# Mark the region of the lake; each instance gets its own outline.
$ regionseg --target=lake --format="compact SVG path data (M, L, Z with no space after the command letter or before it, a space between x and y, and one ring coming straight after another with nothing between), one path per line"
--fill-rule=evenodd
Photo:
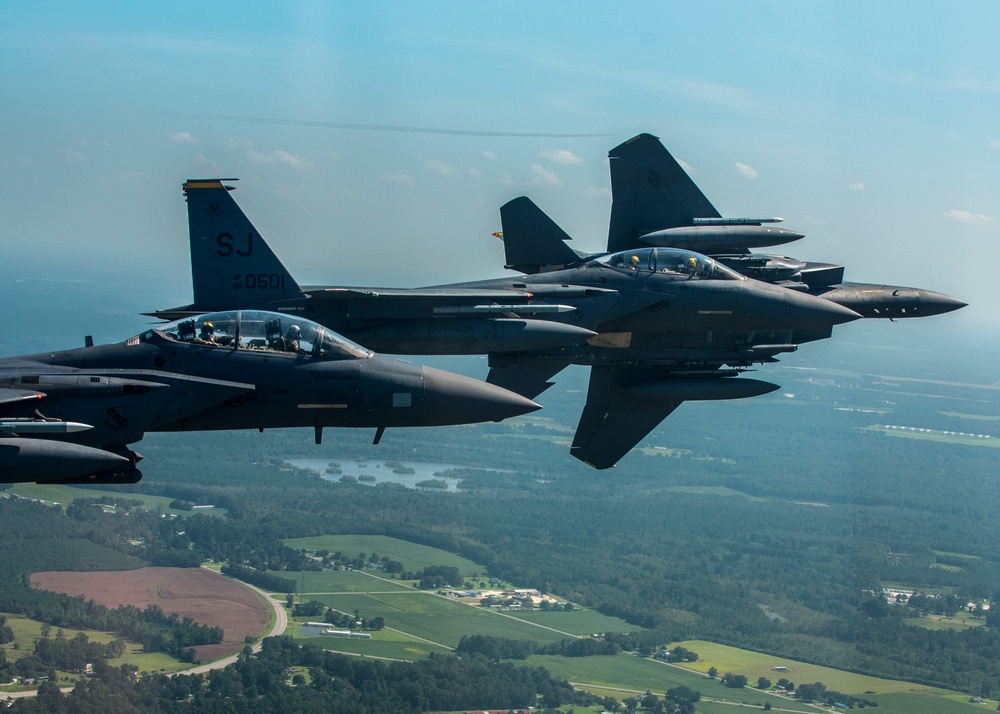
M374 460L360 461L349 459L314 458L287 458L285 462L298 468L320 473L324 480L338 482L343 475L349 475L359 479L359 484L374 486L380 483L398 483L410 488L420 488L417 483L431 479L442 480L446 483L446 488L432 489L443 491L456 491L459 479L443 477L435 474L452 469L466 469L473 468L464 465L434 462L405 461L389 460L390 465L384 460ZM340 464L340 473L333 474L326 472L330 463ZM394 469L399 466L413 470L413 473L394 473ZM477 469L485 472L491 469ZM372 478L376 480L361 480Z

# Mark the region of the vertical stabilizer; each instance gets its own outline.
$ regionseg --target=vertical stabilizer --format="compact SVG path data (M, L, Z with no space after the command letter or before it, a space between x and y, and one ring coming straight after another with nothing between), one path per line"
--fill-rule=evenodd
M643 133L625 142L609 151L612 192L612 208L609 231L608 252L617 252L643 246L638 240L638 236L657 230L694 225L693 218L722 218L719 213L657 137Z
M559 269L579 261L579 255L565 243L571 238L527 197L521 196L506 203L500 208L506 263L505 268L531 274Z
M233 189L222 182L236 179L190 179L182 186L187 197L194 301L193 309L209 311L247 307L261 307L270 302L301 297L301 289L260 235L229 193Z

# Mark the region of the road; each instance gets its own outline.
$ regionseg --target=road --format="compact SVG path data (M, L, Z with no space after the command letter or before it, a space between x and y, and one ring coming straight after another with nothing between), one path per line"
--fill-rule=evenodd
M265 637L282 635L287 628L288 624L288 618L283 604L279 601L261 589L246 583L241 584L255 591L271 605L275 615L275 621L271 630L263 635L261 639ZM209 663L173 673L171 676L185 675L203 673L216 669L221 669L237 661L239 653ZM259 652L262 644L258 643L252 647L254 652Z

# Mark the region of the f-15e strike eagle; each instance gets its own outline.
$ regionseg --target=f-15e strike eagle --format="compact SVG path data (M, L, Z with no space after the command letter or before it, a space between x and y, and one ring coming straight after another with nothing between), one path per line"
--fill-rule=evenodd
M608 253L589 255L575 252L564 241L570 238L526 197L515 199L501 208L507 266L523 273L517 277L408 289L365 287L299 287L233 199L224 179L193 179L186 182L195 303L151 314L170 320L206 310L258 307L306 317L385 352L411 354L489 354L491 382L533 399L552 383L548 380L571 363L592 367L587 401L571 447L572 455L597 468L611 467L684 401L744 398L774 391L778 385L738 376L755 364L775 361L775 355L795 350L798 344L831 336L833 326L869 315L873 297L879 309L894 310L904 288L887 288L852 304L831 270L804 263L795 272L772 256L735 261L728 251L749 235L772 234L771 246L802 235L763 226L764 221L722 219L682 170L652 176L663 156L648 156L649 143L641 143L628 166L612 166L615 194ZM937 314L965 304L941 294L915 291L921 300L918 314ZM635 190L638 172L646 169L650 190ZM688 231L669 234L676 244L655 242L672 228ZM717 258L689 250L693 245L721 253ZM748 274L751 266L773 269L759 271L765 281ZM826 290L812 289L819 273ZM776 280L779 264L787 268Z
M540 408L525 397L468 377L381 356L305 319L262 311L238 310L195 316L152 328L124 342L0 360L0 482L34 481L64 483L135 483L143 476L135 464L142 458L129 448L147 432L313 427L318 444L324 427L375 427L377 442L386 427L450 425L499 420Z

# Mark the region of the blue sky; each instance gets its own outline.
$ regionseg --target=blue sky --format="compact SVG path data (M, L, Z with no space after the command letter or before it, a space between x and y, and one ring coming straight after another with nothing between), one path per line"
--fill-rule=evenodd
M790 256L847 264L847 279L920 286L963 297L971 307L936 320L863 328L880 339L977 335L994 337L1000 204L1000 5L994 2L916 3L893 2L479 3L458 2L120 3L31 2L0 5L0 282L26 280L24 312L44 293L46 310L86 289L108 298L98 326L74 314L79 329L112 339L139 329L138 312L190 301L186 214L180 187L187 177L239 176L236 198L300 282L410 286L499 276L502 270L498 207L508 199L527 194L587 250L603 249L610 206L607 151L643 130L661 137L724 215L778 215L807 238L784 249ZM309 123L426 127L457 132L441 134L333 128ZM583 137L515 137L509 133L592 135Z

